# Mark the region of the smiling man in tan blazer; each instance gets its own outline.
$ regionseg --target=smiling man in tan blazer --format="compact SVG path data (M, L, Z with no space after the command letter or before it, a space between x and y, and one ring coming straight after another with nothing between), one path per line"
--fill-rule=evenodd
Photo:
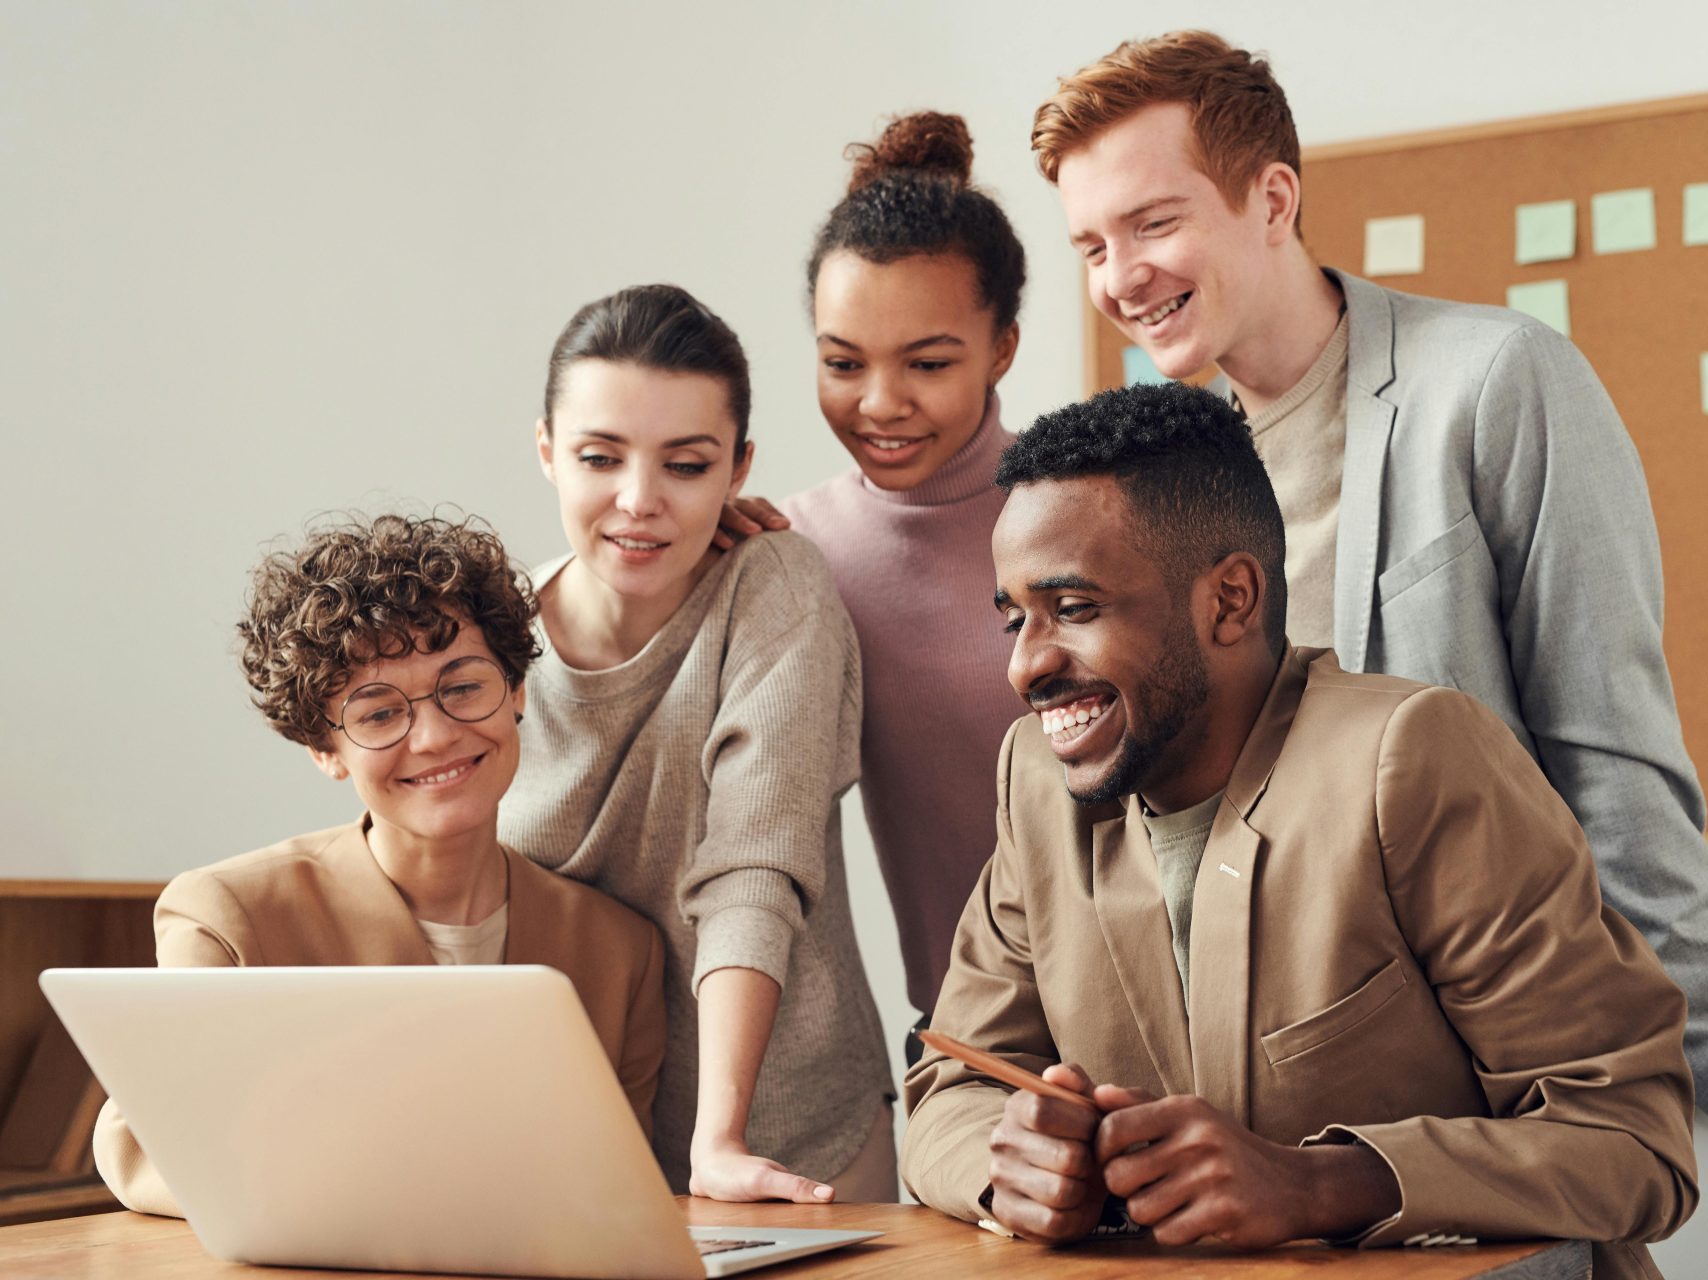
M998 766L998 846L963 915L933 1027L1093 1097L1102 1115L1030 1094L1012 1094L957 1062L929 1052L910 1075L903 1175L920 1200L965 1218L994 1217L1023 1236L1056 1242L1084 1235L1114 1207L1171 1244L1212 1236L1255 1248L1310 1235L1384 1246L1433 1238L1567 1237L1594 1240L1596 1275L1654 1274L1641 1243L1676 1229L1698 1198L1689 1127L1692 1087L1681 1044L1686 1003L1638 932L1601 902L1589 849L1572 815L1503 722L1467 695L1389 677L1343 673L1329 652L1287 647L1281 514L1243 422L1215 396L1179 385L1114 391L1042 418L1006 453L997 480L1011 495L994 537L999 606L1016 638L1010 680L1036 711L1011 729Z

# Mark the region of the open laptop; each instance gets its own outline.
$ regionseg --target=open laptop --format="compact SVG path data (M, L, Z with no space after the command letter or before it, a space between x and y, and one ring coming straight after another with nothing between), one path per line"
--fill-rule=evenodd
M47 970L40 986L211 1254L232 1261L306 1266L624 1280L684 1280L726 1275L871 1238L874 1232L687 1227L568 978L541 966L409 967Z

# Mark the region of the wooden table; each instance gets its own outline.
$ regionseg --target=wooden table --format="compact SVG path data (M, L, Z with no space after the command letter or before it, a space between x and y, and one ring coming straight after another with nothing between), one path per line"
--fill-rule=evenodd
M817 1280L855 1276L918 1280L931 1277L1033 1278L1042 1276L1089 1280L1115 1276L1179 1280L1234 1277L1249 1280L1464 1280L1479 1276L1511 1280L1583 1280L1589 1269L1589 1246L1578 1241L1358 1251L1300 1244L1255 1255L1208 1247L1168 1250L1139 1240L1095 1241L1057 1251L1006 1239L915 1205L731 1205L683 1199L689 1222L707 1225L762 1225L883 1231L883 1238L818 1257L753 1272L770 1280L812 1276ZM218 1261L205 1253L183 1221L121 1212L0 1228L0 1274L9 1279L78 1277L82 1280L188 1280L210 1277L274 1280L350 1277L355 1273L285 1268L256 1268Z

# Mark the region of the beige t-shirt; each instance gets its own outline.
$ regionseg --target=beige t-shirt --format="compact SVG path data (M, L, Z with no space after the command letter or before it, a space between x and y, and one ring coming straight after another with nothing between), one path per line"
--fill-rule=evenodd
M1184 999L1189 996L1189 947L1195 882L1216 812L1224 793L1220 791L1191 809L1163 815L1142 813L1149 834L1172 932L1172 943Z
M1270 476L1284 520L1286 543L1285 568L1288 589L1287 636L1294 645L1332 648L1334 643L1334 591L1338 509L1345 440L1348 322L1344 313L1327 345L1301 380L1275 403L1247 418L1255 446Z
M438 965L502 964L508 926L508 905L507 901L482 921L469 925L455 925L433 922L417 918L416 923Z

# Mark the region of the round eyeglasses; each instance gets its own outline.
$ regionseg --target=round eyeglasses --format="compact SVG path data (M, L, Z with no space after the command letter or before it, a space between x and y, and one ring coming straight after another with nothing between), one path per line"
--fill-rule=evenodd
M345 733L356 746L376 750L384 749L403 741L412 730L416 703L432 699L446 716L463 723L475 723L489 718L501 708L511 688L501 668L489 659L473 656L455 660L441 671L433 692L413 698L389 683L373 682L358 687L345 698L341 708L341 722L332 727Z

